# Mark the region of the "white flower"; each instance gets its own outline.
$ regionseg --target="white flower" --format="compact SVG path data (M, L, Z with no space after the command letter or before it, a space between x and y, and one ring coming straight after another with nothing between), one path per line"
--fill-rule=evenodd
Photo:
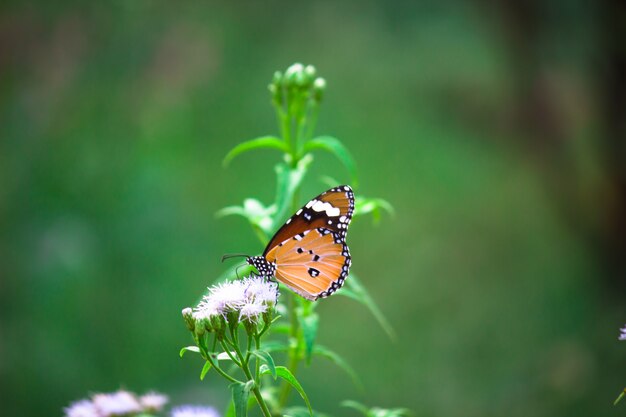
M201 406L186 405L182 406L176 407L172 409L171 416L173 417L220 417L219 414L215 408L211 407Z
M278 297L278 284L267 280L266 278L258 276L253 276L248 278L244 279L243 284L245 288L245 294L248 299L258 303L266 303L269 305L275 305Z
M208 319L212 316L217 315L223 314L224 310L222 307L221 303L214 299L210 296L205 296L192 313L192 317L196 320L200 320L205 318Z
M204 297L203 301L214 306L214 307L223 314L229 310L238 310L241 305L245 304L246 300L244 292L245 289L242 281L238 280L224 283L209 288L210 294Z
M65 415L67 417L99 417L98 412L93 403L88 400L84 399L73 403L68 407L64 409Z
M253 322L257 322L260 315L267 311L267 305L262 303L256 302L251 302L253 303L248 303L242 306L240 310L240 315L241 319L247 319Z
M139 402L145 411L160 411L163 407L168 401L168 397L162 394L154 392L150 392L145 394L139 398Z
M626 340L626 326L625 324L624 328L620 329L621 333L618 340Z
M95 394L92 398L93 403L99 414L105 417L119 416L131 413L137 413L143 410L139 402L134 395L126 391L121 390L113 393L107 393Z

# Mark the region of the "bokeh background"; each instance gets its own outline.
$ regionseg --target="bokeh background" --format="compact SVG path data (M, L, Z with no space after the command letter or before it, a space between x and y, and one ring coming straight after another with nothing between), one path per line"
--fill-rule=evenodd
M354 267L399 334L393 344L364 308L343 296L320 302L320 342L343 354L364 380L365 392L357 391L343 372L320 358L299 375L316 409L339 415L355 415L337 404L347 398L373 405L411 408L416 416L603 416L621 412L611 404L626 383L626 343L616 339L626 320L626 114L626 12L621 1L485 1L159 2L135 0L106 2L2 2L0 24L0 415L61 416L63 406L92 392L127 388L141 393L152 388L170 395L173 403L192 402L225 406L229 393L221 379L198 380L200 362L177 353L190 340L180 315L224 269L219 256L231 252L259 253L262 249L243 218L215 219L216 210L251 197L273 201L275 152L246 153L225 170L220 163L226 152L240 141L277 132L266 86L274 72L296 62L315 65L329 84L316 131L337 136L350 148L361 172L358 194L390 200L398 213L374 225L365 217L353 222L349 238ZM348 182L346 171L332 156L319 154L305 183L302 202L326 188L319 178L326 175Z

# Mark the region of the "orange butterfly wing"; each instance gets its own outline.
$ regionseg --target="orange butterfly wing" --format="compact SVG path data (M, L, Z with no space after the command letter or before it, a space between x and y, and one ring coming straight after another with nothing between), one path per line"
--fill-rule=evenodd
M312 199L292 216L278 231L271 240L263 254L266 261L276 265L275 278L307 299L313 300L330 295L340 288L348 274L351 261L349 250L345 242L347 231L354 209L354 195L352 189L345 184L331 189Z
M302 296L310 300L315 300L321 297L327 297L341 287L348 273L351 262L349 250L341 235L328 229L318 228L319 229L308 230L289 239L274 247L266 256L267 261L276 263L276 279L285 284Z

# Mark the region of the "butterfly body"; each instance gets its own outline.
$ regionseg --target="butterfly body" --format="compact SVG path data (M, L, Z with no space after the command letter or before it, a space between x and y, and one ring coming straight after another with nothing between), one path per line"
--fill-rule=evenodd
M351 266L351 257L345 240L354 209L354 197L351 187L344 185L329 190L312 199L287 220L270 241L262 256L248 257L247 262L256 268L260 275L275 278L303 297L312 300L329 296L342 286Z

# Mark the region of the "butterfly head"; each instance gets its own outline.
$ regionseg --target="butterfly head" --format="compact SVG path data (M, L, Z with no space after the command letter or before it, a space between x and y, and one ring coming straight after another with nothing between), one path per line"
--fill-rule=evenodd
M259 274L259 275L268 277L270 276L274 276L276 271L276 263L268 262L264 256L255 256L253 257L247 257L246 262L256 268Z

